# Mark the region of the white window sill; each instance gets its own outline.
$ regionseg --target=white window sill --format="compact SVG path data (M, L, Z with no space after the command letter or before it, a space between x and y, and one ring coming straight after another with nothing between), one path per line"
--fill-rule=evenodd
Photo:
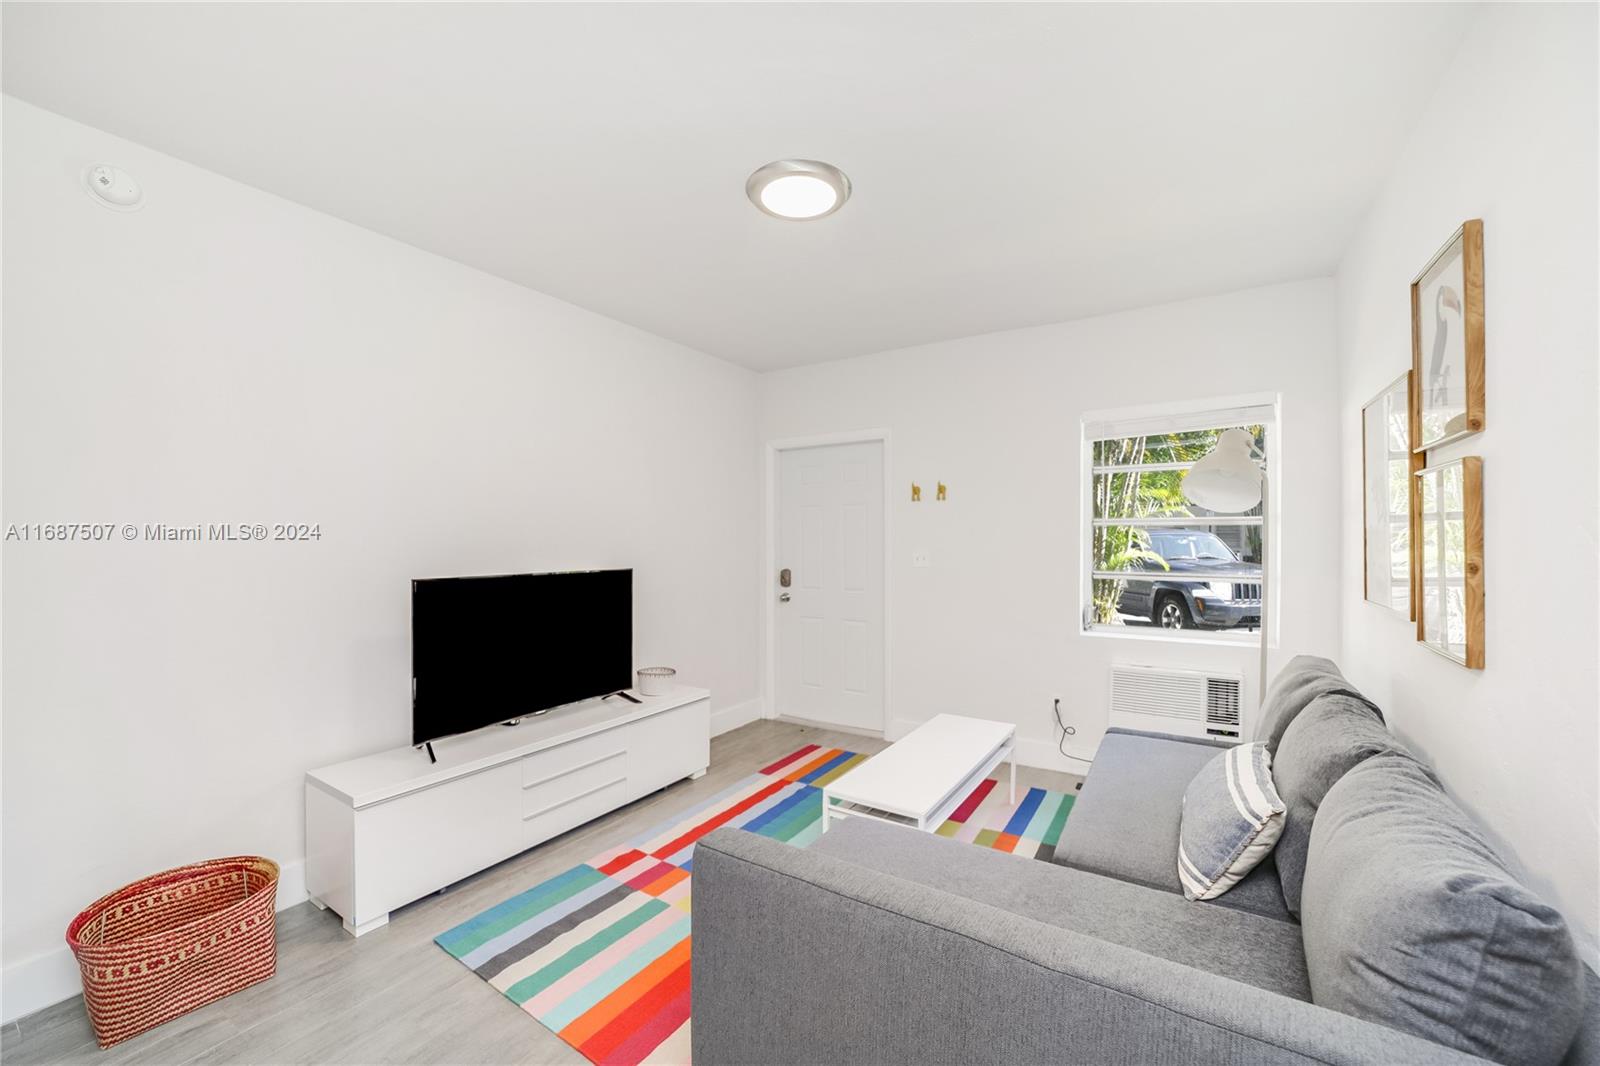
M1156 627L1145 628L1104 624L1080 630L1080 634L1090 638L1151 642L1182 645L1215 646L1259 650L1260 644L1257 633L1233 635L1217 631L1173 631L1160 629ZM1269 650L1277 649L1277 640L1267 642Z

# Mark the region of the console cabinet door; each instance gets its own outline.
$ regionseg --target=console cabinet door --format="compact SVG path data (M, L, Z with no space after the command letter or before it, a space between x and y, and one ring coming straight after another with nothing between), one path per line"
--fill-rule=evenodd
M635 722L629 726L628 776L635 795L641 796L671 784L709 765L710 702L702 700Z
M515 761L356 811L356 923L362 923L471 875L522 850L522 825L520 806L522 771Z

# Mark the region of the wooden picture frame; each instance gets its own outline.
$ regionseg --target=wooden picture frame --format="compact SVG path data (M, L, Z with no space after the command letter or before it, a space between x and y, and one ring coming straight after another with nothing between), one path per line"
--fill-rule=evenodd
M1485 668L1485 630L1482 457L1470 456L1419 470L1413 477L1417 488L1414 507L1419 533L1412 557L1418 564L1412 580L1412 597L1416 607L1416 640L1431 650L1471 669Z
M1388 385L1362 408L1363 528L1363 598L1374 605L1393 610L1409 620L1415 620L1412 574L1415 568L1412 547L1415 525L1415 473L1423 467L1424 453L1412 450L1410 413L1412 374L1408 370Z
M1413 450L1423 451L1484 430L1486 407L1483 226L1481 220L1468 220L1411 282L1413 410Z

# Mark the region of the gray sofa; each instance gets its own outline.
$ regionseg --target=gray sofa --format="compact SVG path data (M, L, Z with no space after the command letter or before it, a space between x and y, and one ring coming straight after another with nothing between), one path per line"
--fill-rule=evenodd
M1051 863L1010 855L891 825L851 818L804 850L735 829L720 829L699 842L694 857L693 1059L697 1063L1327 1063L1600 1063L1600 977L1581 966L1561 918L1515 883L1427 771L1387 735L1378 713L1325 661L1301 657L1275 681L1258 735L1277 750L1273 776L1291 811L1278 854L1215 902L1189 902L1180 894L1175 861L1183 791L1219 745L1157 734L1111 731L1102 743Z

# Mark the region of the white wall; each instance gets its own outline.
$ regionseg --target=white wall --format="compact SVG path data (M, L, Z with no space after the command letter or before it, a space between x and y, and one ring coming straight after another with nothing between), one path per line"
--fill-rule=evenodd
M713 689L715 709L739 716L757 696L759 519L754 374L9 99L4 102L4 522L320 522L322 541L297 544L5 544L3 1011L8 1019L76 991L76 973L61 939L70 917L99 894L144 873L213 854L262 853L284 862L287 898L297 891L303 836L302 774L308 768L409 741L409 583L411 576L609 566L635 568L637 662L677 664L683 680ZM98 160L125 167L145 185L147 207L121 215L93 204L80 185L82 168Z
M883 426L891 431L887 475L893 485L888 568L892 600L888 649L891 735L944 711L1016 721L1022 762L1082 771L1057 755L1050 699L1057 694L1078 731L1070 750L1092 753L1105 726L1111 662L1238 669L1245 676L1247 705L1254 710L1258 652L1252 647L1186 644L1084 634L1080 619L1080 420L1085 411L1264 392L1281 394L1282 512L1282 639L1274 663L1302 651L1338 656L1338 467L1333 285L1324 279L1281 285L1057 325L999 333L764 375L762 435L768 441ZM933 502L932 485L942 479L950 488L947 502ZM931 567L912 568L911 553L931 551ZM912 480L928 487L922 503L908 501Z
M1594 964L1600 899L1600 777L1597 773L1597 718L1600 714L1597 494L1597 220L1596 8L1592 5L1490 6L1475 22L1401 159L1354 238L1338 272L1344 545L1341 581L1344 663L1350 678L1385 707L1394 730L1434 765L1451 791L1489 827L1541 895L1565 909ZM1470 672L1416 645L1411 624L1362 600L1360 407L1410 363L1409 282L1463 220L1484 220L1487 399L1485 432L1438 450L1433 459L1484 456L1487 669Z
M945 710L1016 720L1025 761L1059 768L1049 699L1061 694L1085 755L1103 730L1111 661L1237 668L1254 707L1255 650L1085 635L1080 630L1079 419L1085 411L1213 395L1281 394L1282 621L1275 664L1302 650L1335 656L1544 892L1574 918L1594 962L1600 869L1596 760L1600 639L1597 400L1594 7L1525 7L1485 12L1333 281L1299 282L1063 324L970 338L756 377L750 373L11 100L5 100L4 521L319 521L324 539L302 545L5 544L3 1017L12 1018L77 988L61 935L70 916L96 893L168 864L225 852L258 851L286 862L285 899L298 897L304 769L407 740L407 581L412 575L617 565L637 569L636 659L676 663L686 680L710 686L725 724L747 719L757 697L762 518L757 441L884 426L891 430L891 734ZM1409 278L1465 217L1486 220L1490 430L1448 451L1487 457L1488 671L1472 674L1412 645L1408 625L1361 601L1359 406L1407 365ZM77 185L91 161L121 164L145 183L148 206L127 216L96 207ZM950 485L949 502L908 502L910 480ZM1560 579L1518 574L1526 560L1561 563ZM929 550L933 566L912 568L911 551Z

